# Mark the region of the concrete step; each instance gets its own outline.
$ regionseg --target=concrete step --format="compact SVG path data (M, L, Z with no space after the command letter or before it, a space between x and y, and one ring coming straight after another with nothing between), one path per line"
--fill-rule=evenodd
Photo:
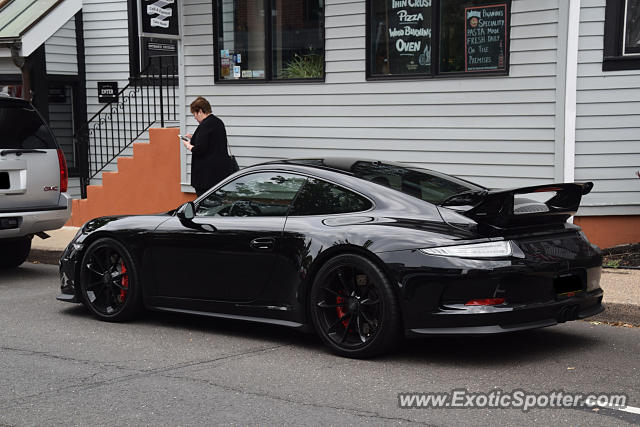
M120 157L105 168L98 179L92 180L92 184L87 189L87 198L82 200L74 200L72 217L67 225L79 226L88 220L99 216L110 215L164 212L192 199L194 195L183 193L180 187L180 171L178 159L181 147L177 142L178 129L153 129L151 134L156 139L149 143L134 143L132 157Z
M133 157L134 153L134 144L148 144L148 138L144 140L137 140L132 144L123 150L121 154L113 160L106 165L95 177L91 179L90 185L102 185L102 172L117 172L118 168L117 163L119 158L128 158ZM148 135L148 131L144 134Z

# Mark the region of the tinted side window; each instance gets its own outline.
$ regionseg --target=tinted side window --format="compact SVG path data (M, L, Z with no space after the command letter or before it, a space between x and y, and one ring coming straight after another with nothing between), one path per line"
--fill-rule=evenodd
M55 141L49 130L36 111L30 108L25 108L21 106L5 106L0 106L0 149L53 149L57 148Z
M301 190L294 202L290 215L310 215L331 214L366 211L372 207L371 202L363 197L336 185L321 180L310 178Z
M307 178L291 174L272 172L261 172L242 176L227 184L209 195L198 204L196 211L196 216L286 216L292 201Z
M355 176L397 190L433 204L438 204L454 195L471 190L479 190L483 188L474 184L437 172L410 168L402 166L377 162L358 161L351 168Z

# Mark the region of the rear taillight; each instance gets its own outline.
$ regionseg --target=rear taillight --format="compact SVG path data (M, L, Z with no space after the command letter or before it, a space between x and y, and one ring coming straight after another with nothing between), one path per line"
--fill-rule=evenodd
M468 301L465 305L470 306L480 306L499 305L504 303L506 299L502 298L488 298L484 299L477 299Z
M60 175L60 192L67 192L68 188L68 172L66 162L63 151L59 148L57 151L59 163Z

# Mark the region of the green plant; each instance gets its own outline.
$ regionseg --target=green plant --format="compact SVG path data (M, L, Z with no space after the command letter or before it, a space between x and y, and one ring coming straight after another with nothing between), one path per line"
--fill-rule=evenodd
M320 78L323 76L324 68L324 59L322 55L314 54L301 55L295 54L293 59L287 62L282 71L282 77L290 79L298 78Z
M608 259L610 260L605 260L604 264L603 262L603 267L616 268L618 268L620 265L620 260L616 259Z

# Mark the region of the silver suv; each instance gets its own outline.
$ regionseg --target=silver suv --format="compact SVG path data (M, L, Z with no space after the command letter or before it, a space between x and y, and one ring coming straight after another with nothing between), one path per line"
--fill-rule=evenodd
M62 227L71 215L71 199L67 194L68 176L65 158L50 129L32 105L25 100L0 96L0 268L16 267L25 261L29 253L33 235Z

